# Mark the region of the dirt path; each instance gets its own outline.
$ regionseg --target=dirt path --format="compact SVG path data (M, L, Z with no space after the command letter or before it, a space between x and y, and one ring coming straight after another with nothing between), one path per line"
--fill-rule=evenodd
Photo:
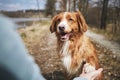
M20 30L20 32L26 45L28 49L30 54L33 55L38 65L39 65L44 76L47 80L64 80L63 69L62 64L57 54L56 47L56 39L55 35L50 33L49 29L48 24L46 25L36 24L31 27L25 28L27 29ZM90 31L87 31L86 35L90 37L93 41L97 48L100 64L104 69L104 79L102 80L119 80L120 78L120 67L119 63L120 63L118 56L120 51L119 48L120 48L117 44L106 39L102 35L96 34ZM113 53L114 51L115 55Z
M100 45L112 51L112 53L113 53L119 57L120 59L120 45L117 43L113 41L111 41L106 38L102 35L92 32L93 31L88 30L86 33L87 37L88 36L94 41Z
M88 37L90 37L92 41L95 45L97 49L99 60L99 62L101 66L104 70L103 72L104 74L104 79L102 80L119 80L120 78L120 63L119 65L120 61L120 45L113 41L111 41L106 38L102 35L95 33L89 30L85 33Z

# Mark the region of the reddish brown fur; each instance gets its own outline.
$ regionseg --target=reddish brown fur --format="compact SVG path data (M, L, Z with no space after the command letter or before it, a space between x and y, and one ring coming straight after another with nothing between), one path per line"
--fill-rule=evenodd
M68 24L70 28L65 32L69 32L73 30L72 36L71 34L69 41L70 39L69 51L71 52L70 54L72 58L72 60L70 68L73 70L74 70L79 66L81 66L81 62L85 60L87 62L94 66L95 66L96 70L97 68L98 70L99 66L97 55L96 50L93 45L90 41L84 34L84 32L88 31L87 30L87 26L88 27L81 13L79 12L74 12L72 13L68 12L67 15L66 20L68 21L67 25ZM52 24L50 28L51 32L55 32L57 37L58 47L58 51L60 51L62 47L64 42L60 40L60 36L58 32L57 31L57 25L62 21L63 17L63 14L65 13L60 13L62 14L59 14L53 18ZM63 57L65 57L61 54L59 54L61 59ZM71 19L72 17L72 21ZM98 79L100 80L100 78Z

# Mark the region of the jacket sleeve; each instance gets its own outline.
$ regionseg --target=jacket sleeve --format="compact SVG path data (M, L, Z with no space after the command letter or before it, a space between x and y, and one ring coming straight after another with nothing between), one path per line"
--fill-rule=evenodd
M40 70L38 66L35 62L32 56L28 54L28 50L27 52L26 48L23 43L22 40L19 35L14 28L15 27L17 27L11 20L0 15L0 70L4 70L2 71L0 71L0 80L45 80L42 75L41 76Z
M82 77L77 77L72 80L88 80L86 78Z

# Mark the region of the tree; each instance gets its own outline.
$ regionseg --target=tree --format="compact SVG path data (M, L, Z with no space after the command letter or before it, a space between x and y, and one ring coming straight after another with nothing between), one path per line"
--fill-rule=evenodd
M67 0L61 0L63 1L63 6L65 12L66 10Z
M70 2L72 1L68 0L67 1L67 11L70 11Z
M38 12L39 17L40 17L40 13L39 15L40 11L39 2L40 1L36 0L37 4Z
M73 11L76 11L76 0L73 0Z
M113 23L112 30L113 35L114 34L119 33L120 29L120 22L119 24L120 18L120 9L119 11L120 7L120 0L115 0L117 1L111 0L113 1L112 4L112 11L111 9L112 13L113 14L109 14L112 15L112 25Z
M66 11L67 9L67 0L58 0L60 4L61 11Z
M100 29L106 29L107 16L107 14L108 4L109 0L103 0L103 5L102 9L101 20Z
M90 0L78 0L78 4L76 5L78 5L78 9L83 13L84 17L86 17L88 9L88 1Z
M50 15L54 16L55 8L55 4L56 0L47 0L46 7L46 14L47 16Z

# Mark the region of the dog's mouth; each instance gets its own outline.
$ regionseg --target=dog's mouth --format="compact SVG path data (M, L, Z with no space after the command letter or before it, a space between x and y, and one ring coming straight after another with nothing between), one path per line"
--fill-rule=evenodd
M60 35L60 39L61 41L65 41L69 40L69 38L71 34L71 32L69 33L65 32L61 32Z

